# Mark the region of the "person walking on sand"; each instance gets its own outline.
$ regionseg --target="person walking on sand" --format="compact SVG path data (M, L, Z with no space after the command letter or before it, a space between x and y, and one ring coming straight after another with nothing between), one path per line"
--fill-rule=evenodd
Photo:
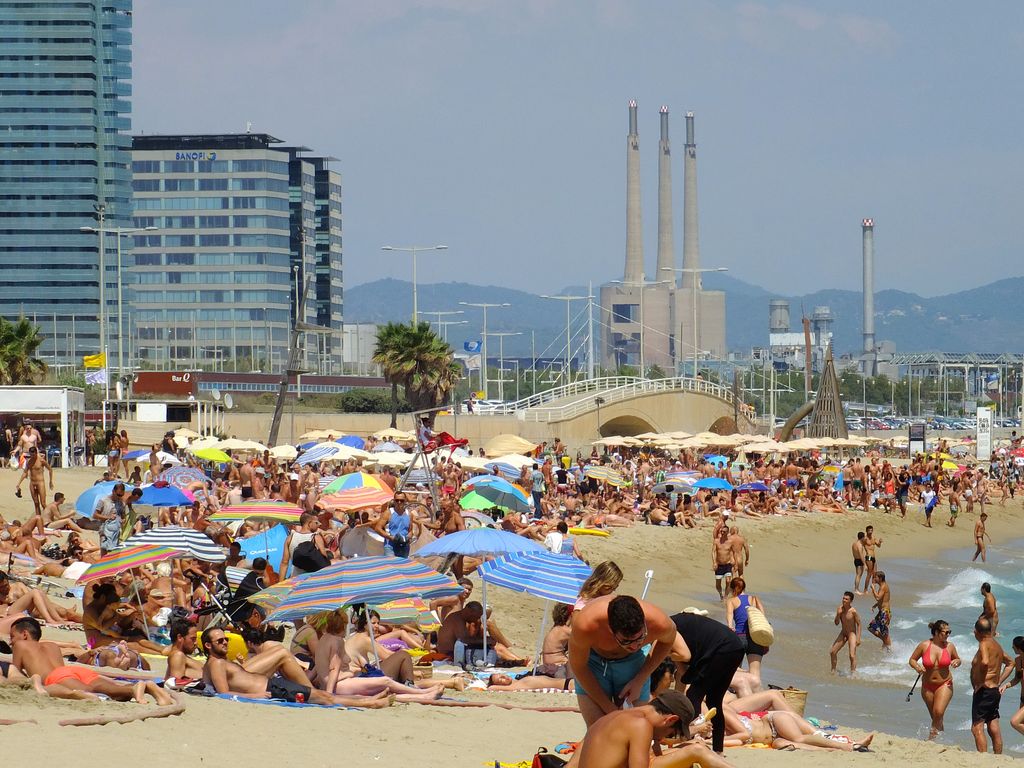
M892 643L889 629L891 621L891 608L890 589L883 571L876 571L870 587L871 593L875 600L873 607L877 612L868 627L870 633L881 640L886 651L891 651Z
M874 530L873 526L869 525L865 527L865 536L863 543L865 554L864 558L866 571L866 578L864 588L866 592L873 579L877 567L876 548L882 547L882 541L881 537L876 538L874 535Z
M848 650L850 662L850 671L851 677L856 671L856 650L861 641L862 629L860 618L855 608L853 608L854 594L847 590L843 596L842 601L835 614L834 623L840 630L836 639L830 648L831 674L837 673L838 654L844 645L848 645Z
M725 600L728 595L728 583L732 576L734 567L732 543L730 540L729 527L726 520L726 524L721 525L716 532L712 547L712 566L715 576L715 585L721 601ZM727 514L723 512L723 518Z
M976 546L976 550L971 562L975 562L980 555L982 562L986 562L986 555L987 551L985 541L987 537L991 543L991 537L986 530L986 523L988 516L986 512L981 512L979 519L974 528L974 537Z
M944 715L953 697L953 685L952 670L961 665L961 660L955 647L948 639L950 634L949 625L945 620L939 619L929 624L931 639L918 644L909 660L909 664L921 677L921 695L931 718L929 740L933 740L944 731Z
M999 617L996 599L988 582L984 582L980 587L980 591L983 598L983 604L981 613L979 619L985 618L991 623L994 636L998 635L997 629L999 621Z
M986 731L991 740L994 754L1002 754L1003 743L999 723L999 705L1001 698L1000 689L1013 671L1013 661L994 638L991 622L983 617L975 622L974 634L979 644L971 666L971 681L974 691L971 710L972 732L978 752L987 753Z
M863 594L860 585L861 579L864 575L864 564L865 551L863 541L865 534L862 530L857 533L857 538L851 546L855 571L854 594ZM865 578L865 590L868 583Z

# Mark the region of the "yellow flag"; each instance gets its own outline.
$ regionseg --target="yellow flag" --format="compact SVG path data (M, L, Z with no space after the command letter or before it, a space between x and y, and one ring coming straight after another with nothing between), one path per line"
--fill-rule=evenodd
M102 368L106 365L105 354L103 353L99 353L94 355L88 355L83 357L83 363L85 368Z

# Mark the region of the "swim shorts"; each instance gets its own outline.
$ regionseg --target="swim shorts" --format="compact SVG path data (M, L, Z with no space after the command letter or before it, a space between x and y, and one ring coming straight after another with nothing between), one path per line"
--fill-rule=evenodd
M84 667L60 666L52 670L47 676L44 681L44 685L54 685L59 684L68 679L74 679L89 687L100 675L93 670Z
M971 717L972 723L983 722L987 723L999 718L999 704L1002 696L997 688L982 687L975 691L972 700Z
M715 576L722 578L727 577L732 575L733 565L729 564L715 566Z
M860 568L864 566L864 561L858 558L854 558L853 563L855 567Z
M267 687L267 691L272 699L282 700L295 703L298 695L302 694L308 703L311 691L310 687L304 686L281 676L275 675L268 680Z
M880 609L873 619L869 624L869 631L876 633L881 638L886 638L889 634L889 626L891 619L890 613Z
M744 653L764 656L768 654L769 648L758 644L751 640L748 634L744 633L740 634L736 634L744 645Z
M649 646L645 647L621 659L608 659L591 650L588 660L588 667L595 676L603 692L614 701L621 691L639 672L646 660ZM645 681L638 700L645 703L650 697L650 681L649 676ZM577 680L575 687L576 694L587 695Z
M791 478L786 480L786 483L787 487L798 487L799 483L800 482L796 479Z

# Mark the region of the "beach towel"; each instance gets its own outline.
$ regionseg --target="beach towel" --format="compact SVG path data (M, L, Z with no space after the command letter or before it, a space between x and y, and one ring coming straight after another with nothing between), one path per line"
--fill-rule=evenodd
M217 698L243 703L278 706L292 708L305 708L312 707L318 709L338 709L343 710L348 709L359 710L360 708L352 707L348 707L341 705L327 705L315 704L307 702L302 703L294 702L289 702L277 699L253 698L229 694L216 694Z

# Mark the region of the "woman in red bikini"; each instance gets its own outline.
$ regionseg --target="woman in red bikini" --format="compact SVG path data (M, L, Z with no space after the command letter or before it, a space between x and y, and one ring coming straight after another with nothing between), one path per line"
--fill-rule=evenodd
M941 619L929 624L932 639L918 644L910 658L909 664L921 677L921 695L932 719L929 740L934 740L944 729L944 714L950 703L953 695L953 683L951 670L961 666L961 660L954 645L948 641L950 632L948 623Z

